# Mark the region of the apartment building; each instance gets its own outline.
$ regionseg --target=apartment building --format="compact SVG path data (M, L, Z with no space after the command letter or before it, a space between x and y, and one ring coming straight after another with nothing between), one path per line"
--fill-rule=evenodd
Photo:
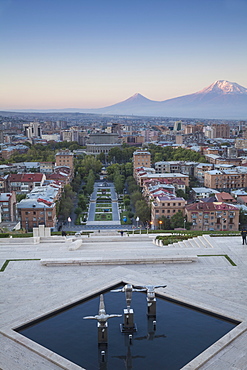
M181 162L179 161L160 161L155 163L155 172L158 173L176 173L180 172L181 164Z
M74 154L68 150L65 150L58 152L55 157L56 161L56 166L66 166L70 167L70 168L73 173L74 169Z
M47 227L55 227L56 223L56 206L55 202L51 202L40 198L38 199L24 199L17 204L18 216L21 224L21 228L28 230L26 231L31 231L35 227L40 225L44 225Z
M135 172L137 168L141 167L145 167L150 168L151 166L151 154L149 151L145 150L138 150L133 153L133 169L134 175L135 177Z
M198 123L194 124L188 124L184 126L184 133L187 134L192 134L199 131L200 132L204 131L203 130L204 124L202 123Z
M159 220L158 219L163 216L169 218L170 218L175 214L180 211L181 211L184 215L186 202L183 198L179 198L172 194L167 194L166 196L162 195L163 196L157 196L155 200L151 204L151 221L154 228L158 228L159 224Z
M177 180L181 181L186 185L184 186L189 186L189 176L181 174L182 173L164 173L160 174L154 173L144 173L138 172L140 173L136 173L136 180L139 186L142 187L145 180L159 180L159 181L164 179L168 180L170 184L177 181Z
M9 174L6 181L7 185L7 189L9 192L14 191L17 193L28 193L36 186L42 186L46 178L45 174L39 173L23 173L19 174Z
M229 138L230 136L230 128L229 124L213 124L210 126L205 126L203 129L204 132L206 137L213 138Z
M12 222L16 220L16 196L14 191L10 193L5 193L1 192L0 195L0 222L8 221L12 221Z
M229 190L233 189L246 188L247 186L247 169L243 170L236 168L237 169L227 170L213 170L206 172L205 171L204 183L205 187L208 187L214 189L222 190L229 189ZM243 168L242 166L241 169Z
M194 170L194 175L200 183L204 184L204 180L205 172L206 172L214 169L214 165L212 164L205 163L201 163L197 165Z
M55 167L55 163L51 162L40 162L39 164L39 168L41 173L49 174L53 173Z
M175 161L161 161L155 163L155 169L156 173L181 173L190 176L194 176L194 170L195 168L198 164L198 162Z
M239 209L233 205L228 204L221 202L203 202L190 204L185 206L185 214L188 222L191 222L192 224L191 230L201 230L205 231L209 230L224 231L237 231L239 226Z
M193 188L192 189L192 196L195 201L203 199L208 198L215 195L217 193L219 193L220 192L214 189L203 187L195 187Z

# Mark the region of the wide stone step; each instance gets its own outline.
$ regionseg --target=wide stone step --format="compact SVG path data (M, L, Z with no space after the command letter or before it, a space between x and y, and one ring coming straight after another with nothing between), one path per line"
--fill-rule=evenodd
M203 243L205 243L205 246L208 248L214 248L214 244L212 239L213 239L215 238L211 238L210 235L205 234L200 237L203 239Z
M180 263L187 263L196 262L199 258L196 256L185 256L178 255L174 256L156 257L121 258L101 258L97 257L93 258L75 258L47 259L43 259L40 261L41 265L46 266L70 266L101 265L115 265L152 264Z

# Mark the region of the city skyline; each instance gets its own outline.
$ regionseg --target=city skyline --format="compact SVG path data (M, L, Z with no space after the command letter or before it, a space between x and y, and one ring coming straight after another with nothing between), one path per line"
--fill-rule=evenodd
M247 75L246 71L247 57L246 43L247 27L246 22L247 2L242 0L197 1L193 0L154 0L152 3L146 0L136 0L119 3L110 0L102 1L75 0L35 1L0 0L0 25L1 69L0 110L25 109L100 108L126 99L136 93L140 93L150 99L160 101L192 93L200 90L217 80L228 80L247 87Z

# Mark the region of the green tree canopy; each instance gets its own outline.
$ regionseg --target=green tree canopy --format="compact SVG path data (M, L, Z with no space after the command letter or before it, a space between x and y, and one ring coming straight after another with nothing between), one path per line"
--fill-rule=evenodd
M135 217L137 217L138 216L141 222L142 221L145 225L145 222L150 221L150 208L146 201L142 199L143 200L138 200L135 204Z
M86 186L85 188L87 193L90 194L93 192L95 179L94 173L92 169L89 172L89 173L86 180Z
M184 226L184 217L182 212L180 211L178 211L178 212L174 214L171 218L171 227L172 229L179 228L183 228Z

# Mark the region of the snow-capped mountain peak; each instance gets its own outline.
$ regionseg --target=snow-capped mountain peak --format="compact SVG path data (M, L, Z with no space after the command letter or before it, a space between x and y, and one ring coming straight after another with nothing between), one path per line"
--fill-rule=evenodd
M197 93L203 94L202 93L206 94L209 93L228 94L247 94L247 89L240 85L236 83L227 81L225 80L218 80L216 81L207 87Z
M134 95L127 99L127 101L137 101L150 100L148 99L139 93L135 93Z

